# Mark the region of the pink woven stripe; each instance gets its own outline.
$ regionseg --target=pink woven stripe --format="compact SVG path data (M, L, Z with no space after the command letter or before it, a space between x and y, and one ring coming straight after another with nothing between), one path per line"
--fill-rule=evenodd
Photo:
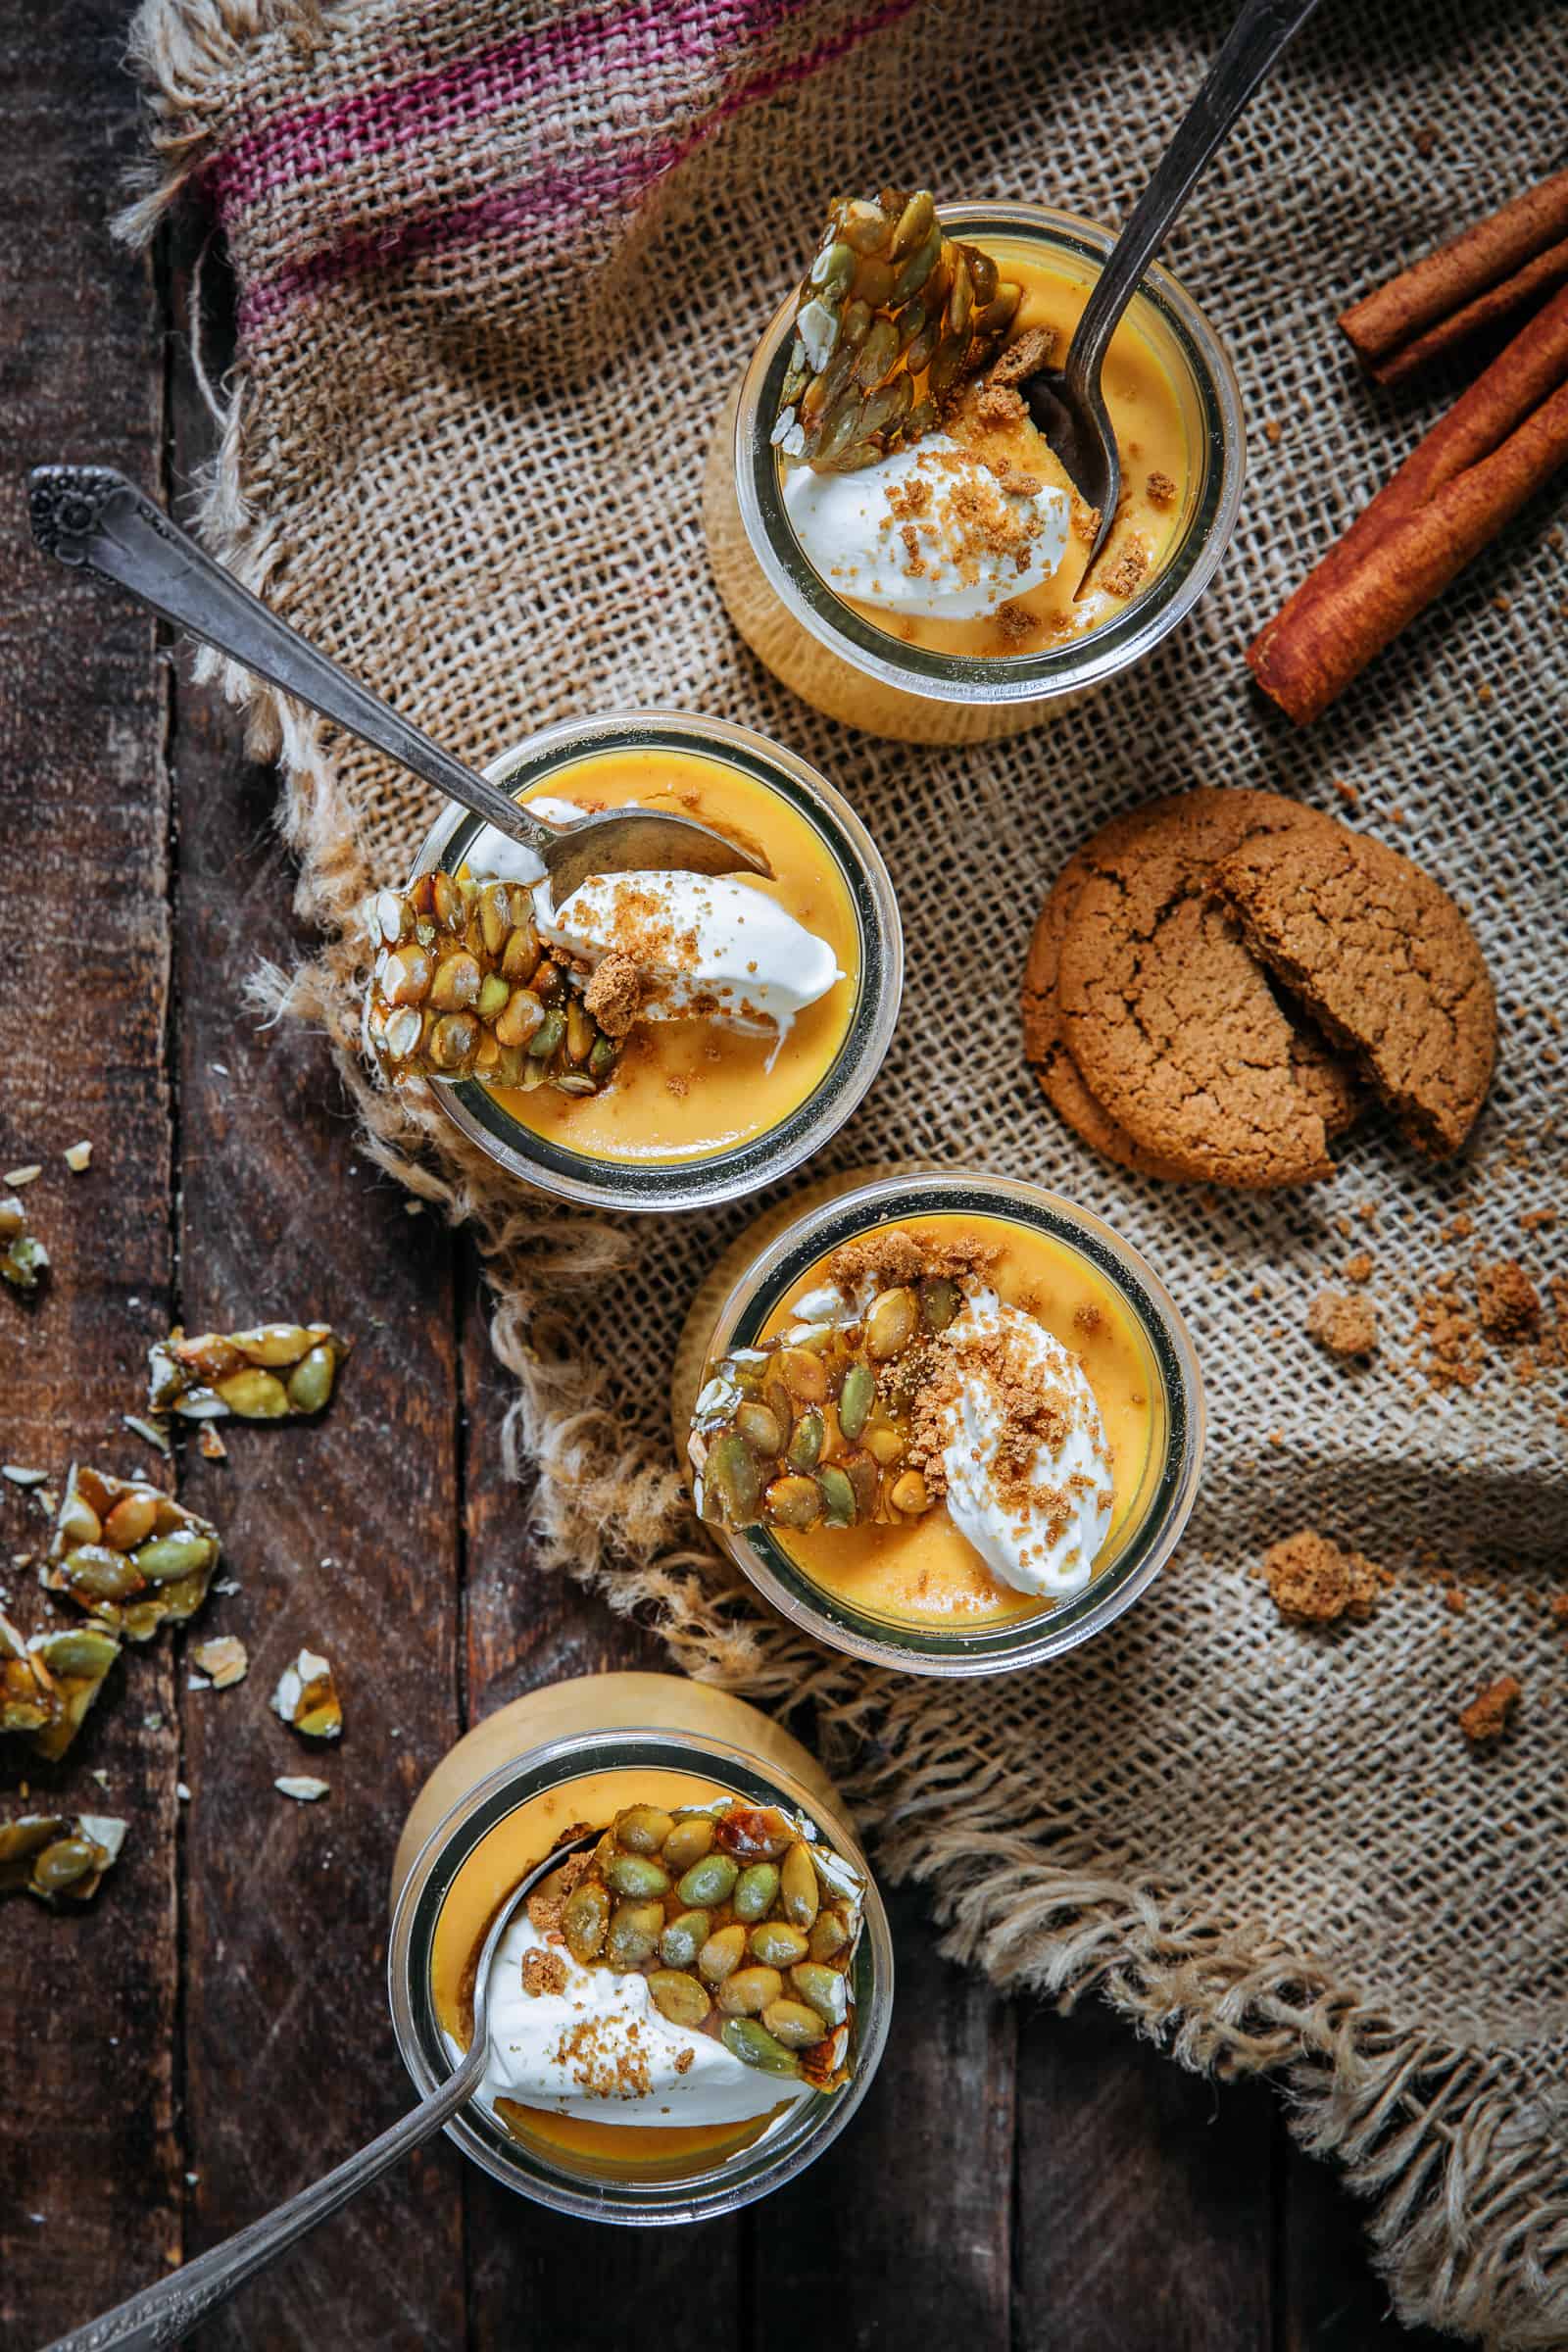
M756 44L815 0L624 0L556 20L438 69L279 117L243 136L207 166L203 183L219 212L250 205L270 191L341 170L346 163L397 151L509 108L532 104L546 122L548 108L593 68L633 74L674 60L701 67L728 48Z
M638 145L617 141L612 152L580 157L440 213L415 216L375 233L347 237L330 250L290 265L247 288L241 307L241 327L251 332L301 298L319 293L364 270L457 249L479 240L518 233L537 236L556 223L613 209L626 210L735 116L810 77L910 12L921 0L881 0L881 5L801 58L753 74L723 94L703 119L681 137L658 139ZM700 19L733 36L744 15L756 41L793 13L799 0L749 0L744 8L729 0L717 10L689 5L682 13L689 31ZM659 20L667 44L669 18Z

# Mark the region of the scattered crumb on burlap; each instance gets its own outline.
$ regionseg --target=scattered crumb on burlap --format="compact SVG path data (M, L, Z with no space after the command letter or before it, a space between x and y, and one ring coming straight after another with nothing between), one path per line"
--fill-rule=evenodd
M431 812L425 792L270 693L249 700L254 749L285 760L284 828L301 860L300 902L332 942L312 965L262 987L337 1041L377 1164L480 1240L494 1289L493 1346L515 1384L507 1457L538 1489L527 1557L592 1578L612 1604L662 1628L674 1663L783 1709L808 1702L888 1873L924 1880L952 1950L1004 1985L1066 2001L1097 1990L1187 2065L1276 2076L1299 2141L1345 2167L1401 2315L1520 2347L1568 2339L1568 2117L1561 1883L1568 1838L1568 1711L1529 1707L1480 1774L1438 1767L1462 1691L1563 1642L1544 1606L1564 1525L1560 1368L1525 1387L1491 1365L1435 1393L1401 1347L1348 1382L1305 1333L1300 1307L1375 1231L1384 1327L1406 1334L1446 1267L1442 1222L1466 1213L1484 1262L1525 1248L1544 1294L1563 1263L1551 1124L1560 1111L1560 791L1568 760L1561 624L1568 563L1540 501L1312 731L1285 730L1249 686L1241 648L1416 438L1426 406L1392 408L1347 371L1331 317L1399 265L1559 165L1560 109L1519 103L1562 57L1560 13L1539 0L1478 20L1459 0L1319 13L1206 172L1171 258L1231 349L1253 422L1238 542L1195 616L1139 672L1010 746L915 752L822 723L770 679L727 626L703 556L698 493L708 433L758 326L800 267L830 192L906 177L956 194L1017 191L1121 219L1223 27L1224 13L976 0L961 21L932 0L804 0L788 9L626 0L581 14L501 0L147 0L133 31L157 155L129 226L148 233L174 190L217 213L237 271L242 351L200 517L208 544L255 589L461 755L480 760L558 716L662 702L747 721L788 741L846 788L891 858L911 954L901 1028L878 1088L810 1176L932 1152L1033 1177L1088 1201L1150 1254L1187 1314L1208 1379L1209 1451L1189 1540L1140 1604L1086 1648L1036 1673L952 1686L861 1669L774 1622L692 1524L668 1442L667 1369L688 1298L751 1211L611 1224L511 1187L416 1099L398 1105L357 1076L353 909L370 880L401 880ZM1296 794L1419 855L1472 916L1508 1015L1493 1097L1461 1160L1434 1171L1371 1120L1339 1147L1345 1172L1312 1194L1226 1199L1129 1176L1091 1153L1044 1103L1021 1055L1015 1001L1029 931L1052 879L1099 822L1156 794L1215 780ZM1394 1594L1349 1641L1286 1638L1250 1572L1283 1532L1315 1524L1393 1568L1430 1551L1471 1593L1463 1617Z

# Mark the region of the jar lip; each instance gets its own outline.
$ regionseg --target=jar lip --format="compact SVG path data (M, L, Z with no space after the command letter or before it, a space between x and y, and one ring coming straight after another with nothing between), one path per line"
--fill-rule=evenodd
M858 2038L855 2072L839 2092L816 2093L757 2141L725 2158L710 2174L677 2181L602 2180L556 2166L508 2136L469 2104L446 2128L448 2136L504 2184L556 2210L633 2225L688 2222L730 2211L781 2185L812 2162L851 2121L880 2063L889 2031L895 1970L891 1932L879 1890L852 1823L776 1763L765 1763L719 1737L651 1725L574 1734L541 1743L481 1777L429 1833L407 1873L394 1907L387 1960L389 2004L400 2054L421 2096L451 2072L429 1991L429 1968L436 1921L458 1874L486 1835L527 1799L592 1772L642 1767L694 1770L760 1802L776 1802L810 1819L826 1841L854 1861L863 1878L862 1936L856 1955Z
M837 1056L815 1088L779 1123L712 1156L665 1162L613 1161L567 1150L513 1119L476 1081L437 1082L430 1089L437 1106L481 1151L524 1183L577 1202L617 1212L648 1213L694 1210L744 1198L794 1171L826 1144L858 1107L879 1071L897 1023L905 973L902 924L891 876L876 843L849 801L828 778L790 748L749 727L706 714L654 709L630 709L558 721L499 753L482 770L490 781L508 785L542 782L562 763L600 753L668 746L721 760L771 790L808 822L834 860L855 910L860 949L857 996ZM425 836L415 860L414 876L444 862L457 863L482 821L451 804Z
M1152 308L1180 352L1202 418L1200 493L1176 549L1117 616L1064 644L1032 653L995 657L947 655L907 644L852 611L816 573L799 544L784 507L778 460L760 420L773 417L786 369L795 296L792 289L766 325L747 367L736 413L732 458L737 503L749 545L769 585L794 619L830 652L880 683L926 701L981 707L1045 705L1104 681L1141 660L1186 617L1216 572L1237 519L1246 469L1245 421L1239 385L1225 347L1202 311L1168 269L1152 264L1134 299ZM1068 250L1083 264L1102 265L1118 232L1064 209L1025 201L976 199L938 206L943 224L961 233L1019 234Z
M1044 1664L1103 1631L1148 1589L1178 1544L1195 1502L1206 1434L1202 1376L1184 1320L1168 1289L1138 1250L1092 1210L1026 1180L924 1164L856 1183L803 1214L776 1236L740 1275L715 1314L710 1337L726 1346L752 1339L795 1281L839 1243L899 1217L953 1213L1009 1219L1052 1235L1078 1250L1114 1285L1137 1318L1161 1381L1167 1423L1165 1457L1158 1486L1123 1555L1079 1594L1036 1615L966 1633L924 1632L858 1609L815 1585L763 1531L710 1530L767 1600L793 1623L831 1647L902 1672L946 1677L982 1677Z

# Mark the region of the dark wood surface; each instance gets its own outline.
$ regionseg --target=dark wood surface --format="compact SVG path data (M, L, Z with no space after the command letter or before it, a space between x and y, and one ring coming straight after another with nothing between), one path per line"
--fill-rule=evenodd
M662 1660L642 1638L564 1582L518 1574L523 1500L501 1471L502 1382L486 1346L484 1298L468 1251L363 1163L321 1042L288 1025L261 1034L239 1001L254 960L298 952L287 862L270 829L274 780L245 762L237 720L130 608L32 557L22 516L22 472L40 458L106 459L176 502L212 445L186 344L190 251L174 237L146 268L112 246L105 221L136 134L119 0L9 0L0 21L0 166L10 231L0 252L0 787L7 867L0 940L0 1166L44 1161L32 1200L57 1271L35 1313L0 1297L3 1458L61 1469L72 1454L170 1475L118 1422L138 1392L145 1343L177 1316L196 1328L302 1311L342 1323L360 1342L327 1430L242 1432L221 1465L185 1451L180 1491L222 1524L237 1592L210 1602L203 1629L242 1635L252 1681L230 1693L189 1691L179 1642L135 1653L59 1771L0 1766L0 1816L20 1809L20 1791L130 1819L125 1857L88 1912L56 1917L21 1895L0 1906L6 2096L0 2106L0 2344L36 2345L255 2217L391 2120L409 2098L383 2003L386 1870L412 1793L459 1730L515 1692L568 1673ZM758 2347L963 2345L966 2351L1358 2352L1401 2342L1345 2192L1291 2148L1270 2092L1194 2080L1095 2008L1068 2019L1006 2000L942 1961L920 1898L894 1892L900 1985L894 2044L860 2117L812 2171L760 2208L700 2231L603 2231L521 2204L439 2143L345 2212L199 2333L212 2346L624 2346L633 2315L676 2310L714 2340ZM311 1765L264 1704L280 1666L306 1641L337 1659L352 1699L328 1804L297 1808L272 1792L273 1775ZM0 1497L0 1561L33 1543L37 1522L13 1489ZM29 1576L0 1569L19 1613L43 1611ZM80 1135L95 1144L90 1174L68 1175L59 1154Z

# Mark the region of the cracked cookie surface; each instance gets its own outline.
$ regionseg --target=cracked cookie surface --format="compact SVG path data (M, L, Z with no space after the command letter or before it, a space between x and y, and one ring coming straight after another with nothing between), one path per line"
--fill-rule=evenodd
M1350 1071L1304 1018L1281 1004L1232 910L1210 895L1218 863L1254 839L1305 840L1340 830L1333 818L1276 795L1203 788L1157 802L1104 829L1079 855L1088 867L1061 933L1055 988L1061 1038L1087 1091L1140 1151L1164 1163L1159 1172L1235 1186L1262 1188L1308 1181L1333 1174L1327 1142L1352 1122L1362 1098Z
M1461 1149L1490 1087L1496 1050L1496 1005L1482 951L1460 908L1437 881L1397 851L1330 820L1327 828L1290 841L1256 837L1235 847L1216 867L1215 886L1239 920L1250 950L1306 1004L1329 1037L1349 1052L1412 1143L1433 1157L1446 1157Z

